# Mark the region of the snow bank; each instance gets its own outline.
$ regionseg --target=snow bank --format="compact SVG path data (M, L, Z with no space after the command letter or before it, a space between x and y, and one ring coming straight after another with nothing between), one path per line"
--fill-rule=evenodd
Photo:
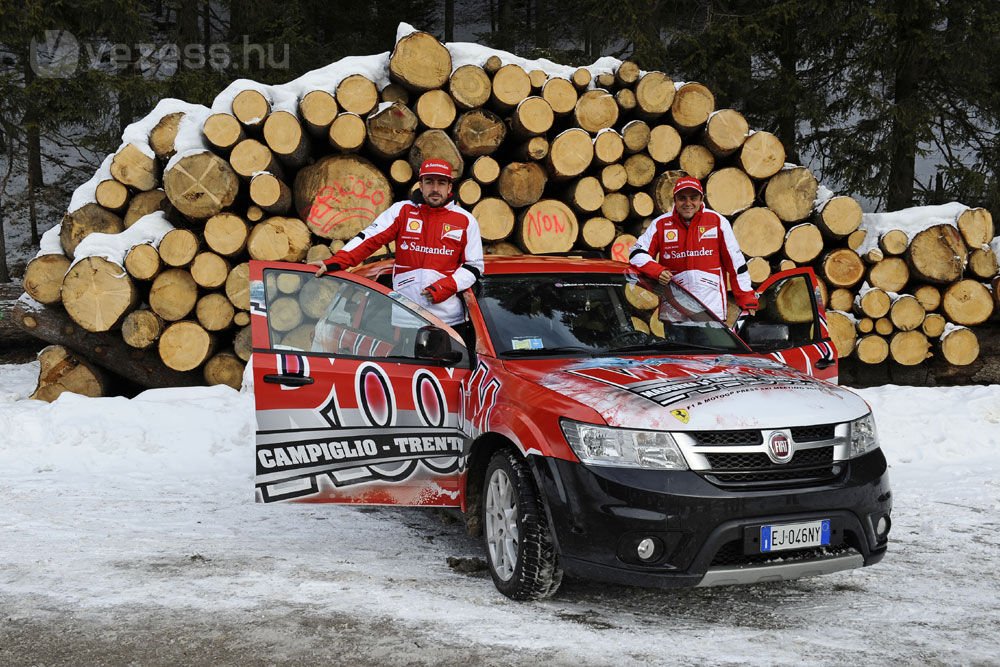
M861 255L877 247L878 241L881 235L892 230L900 230L906 233L909 242L919 232L935 225L945 224L957 227L957 218L970 207L955 201L947 204L915 207L887 213L864 213L860 228L866 231L865 239L857 251Z

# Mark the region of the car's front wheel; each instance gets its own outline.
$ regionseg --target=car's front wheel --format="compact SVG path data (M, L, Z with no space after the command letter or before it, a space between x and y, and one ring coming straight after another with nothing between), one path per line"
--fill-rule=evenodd
M513 451L504 449L495 453L491 459L485 474L483 513L484 536L491 575L498 591L515 600L536 600L554 595L561 582L562 575L547 518L539 494L526 463Z

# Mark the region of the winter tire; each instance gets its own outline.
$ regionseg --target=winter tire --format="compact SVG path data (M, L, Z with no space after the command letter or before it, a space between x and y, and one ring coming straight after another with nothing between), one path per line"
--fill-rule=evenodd
M552 596L561 584L562 575L547 517L528 466L517 454L510 450L500 450L493 455L485 473L483 496L483 532L490 572L497 589L506 596L515 600L536 600Z

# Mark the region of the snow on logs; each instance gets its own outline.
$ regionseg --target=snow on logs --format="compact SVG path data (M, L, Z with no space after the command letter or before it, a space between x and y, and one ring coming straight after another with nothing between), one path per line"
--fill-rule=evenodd
M56 250L49 248L26 267L24 290L48 308L64 307L74 323L88 331L118 331L130 348L157 352L168 370L202 372L206 381L237 385L249 351L248 259L299 261L328 257L413 187L419 162L428 157L446 158L455 166L455 196L478 217L487 252L506 254L598 250L626 262L631 245L652 218L672 208L672 185L683 173L703 178L708 206L729 217L757 284L781 269L813 265L831 309L829 324L841 358L854 354L867 363L878 363L898 351L904 364L924 359L929 349L915 336L937 341L951 364L971 363L978 351L971 328L989 319L996 305L994 291L982 285L998 274L991 217L982 209L961 209L947 223L919 231L865 230L859 204L850 197L830 196L806 167L785 164L785 149L774 134L752 130L739 110L717 109L713 92L698 82L677 84L662 72L642 72L634 63L605 59L588 68L570 68L467 45L445 46L428 33L412 32L400 36L390 56L352 57L280 87L239 82L217 98L212 108L161 103L151 116L126 130L121 149L111 156L64 218ZM70 267L79 243L92 234L119 234L154 212L176 229L122 249L120 258L84 257ZM656 328L655 301L635 299L636 321Z

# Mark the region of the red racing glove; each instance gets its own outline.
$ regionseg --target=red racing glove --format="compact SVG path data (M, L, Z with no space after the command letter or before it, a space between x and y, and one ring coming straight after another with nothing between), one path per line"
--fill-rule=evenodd
M734 294L734 296L738 306L747 311L751 310L756 311L759 306L758 300L753 292L750 292L745 294L739 295Z
M424 291L433 304L437 304L442 302L453 295L457 293L457 285L453 277L449 276L426 287Z

